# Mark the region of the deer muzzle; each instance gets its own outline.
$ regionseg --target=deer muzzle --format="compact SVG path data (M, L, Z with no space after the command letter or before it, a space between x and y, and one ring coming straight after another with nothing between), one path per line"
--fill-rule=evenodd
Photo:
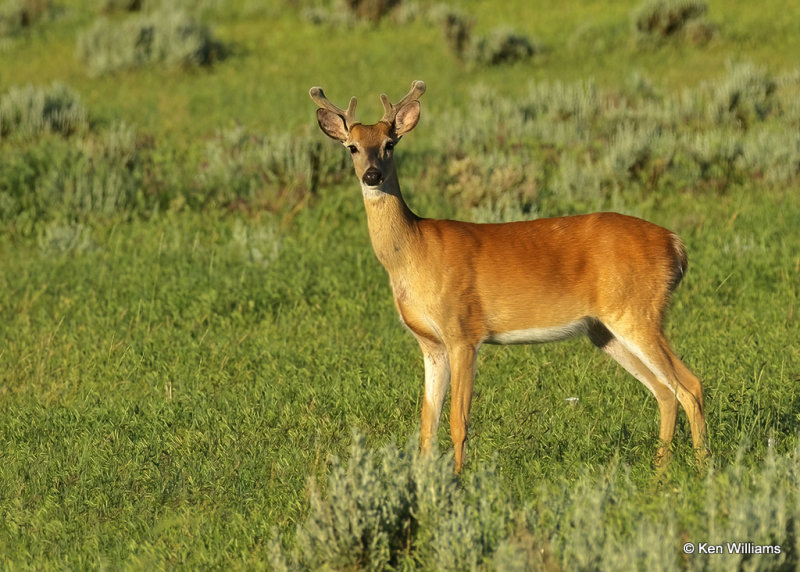
M383 175L379 169L375 167L371 167L363 174L362 179L363 184L370 186L376 186L380 184L383 180Z

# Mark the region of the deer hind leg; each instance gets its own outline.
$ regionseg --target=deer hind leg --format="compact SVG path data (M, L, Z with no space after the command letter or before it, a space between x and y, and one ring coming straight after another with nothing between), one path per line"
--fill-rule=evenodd
M678 400L674 392L665 383L661 382L641 360L629 350L602 324L598 323L590 328L589 337L593 343L616 361L626 370L650 390L657 400L660 414L660 427L659 436L660 444L656 457L655 465L662 470L668 463L670 452L670 446L674 433L677 414Z
M475 370L475 362L477 354L477 348L472 346L458 346L449 350L452 388L451 397L451 414L450 418L451 432L451 438L454 446L455 456L455 468L458 473L463 466L464 462L468 423L474 384Z
M668 458L669 450L668 446L674 432L675 418L677 411L675 400L679 402L687 414L692 434L693 444L698 462L702 463L707 454L706 434L701 383L673 352L660 330L650 330L643 333L629 330L625 336L613 333L603 326L599 325L589 332L593 342L608 353L651 390L658 401L661 414L661 431L660 436L662 443L656 463L663 467Z
M425 369L425 393L422 406L421 427L421 447L423 454L430 453L436 442L436 436L445 396L450 383L450 365L448 356L444 345L431 343L423 340L419 340L423 354Z
M614 333L624 347L638 358L652 373L660 381L674 394L687 414L693 439L693 444L698 462L702 463L707 454L706 432L703 408L702 388L700 382L679 359L670 348L665 338L659 329L649 329L641 332L628 327L627 335Z
M698 462L702 464L705 460L709 453L705 422L703 394L701 382L677 356L670 350L666 340L664 340L665 348L671 355L671 360L674 366L680 385L688 390L687 402L690 406L683 405L688 415L693 438L693 444Z

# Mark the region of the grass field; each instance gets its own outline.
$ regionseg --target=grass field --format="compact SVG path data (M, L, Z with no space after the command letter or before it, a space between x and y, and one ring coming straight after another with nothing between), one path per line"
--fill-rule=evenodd
M122 25L140 17L108 2L75 1L0 3L0 564L5 569L322 569L796 569L800 564L798 475L800 471L800 87L800 9L794 2L709 2L705 17L713 32L708 40L637 38L631 22L638 2L503 3L469 0L450 5L472 19L476 39L506 24L545 48L528 59L494 66L458 58L445 41L440 16L415 4L375 25L345 20L341 6L309 1L178 3L223 46L209 64L149 61L100 75L77 57L78 41L99 19L123 45ZM479 357L466 470L452 476L446 405L436 461L416 458L423 369L418 346L397 319L386 274L371 251L359 192L346 151L328 141L316 126L307 88L321 84L335 103L357 94L360 118L379 117L381 91L398 98L415 78L427 81L420 126L397 149L401 185L413 210L424 216L489 221L611 209L639 216L678 232L687 244L690 270L673 297L666 332L678 354L704 383L712 461L706 472L694 467L687 418L679 416L672 464L662 480L656 481L657 404L646 389L584 340L539 346L485 347ZM702 554L704 543L780 546L780 554ZM16 26L8 16L19 5L45 7L31 25ZM167 4L153 0L144 9L164 16Z

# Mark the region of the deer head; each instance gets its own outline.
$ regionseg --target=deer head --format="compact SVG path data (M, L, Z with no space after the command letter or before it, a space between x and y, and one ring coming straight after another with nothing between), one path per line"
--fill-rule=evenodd
M414 81L411 90L396 104L392 104L384 93L380 96L384 109L384 115L377 124L365 125L355 119L356 98L352 97L346 110L334 105L329 101L320 87L312 87L309 92L312 99L318 106L317 113L318 124L325 134L346 146L351 153L356 174L364 190L376 190L393 191L385 188L387 180L392 185L396 185L396 173L393 158L393 149L402 136L412 130L418 122L420 115L420 107L418 99L427 89L423 81Z

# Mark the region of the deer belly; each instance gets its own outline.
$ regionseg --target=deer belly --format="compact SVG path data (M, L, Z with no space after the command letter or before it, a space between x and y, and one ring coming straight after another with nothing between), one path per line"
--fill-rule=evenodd
M501 332L493 332L485 341L485 343L506 345L509 344L519 344L542 343L561 340L586 333L588 328L588 324L586 319L581 319L576 321L545 327L540 327L512 330Z

